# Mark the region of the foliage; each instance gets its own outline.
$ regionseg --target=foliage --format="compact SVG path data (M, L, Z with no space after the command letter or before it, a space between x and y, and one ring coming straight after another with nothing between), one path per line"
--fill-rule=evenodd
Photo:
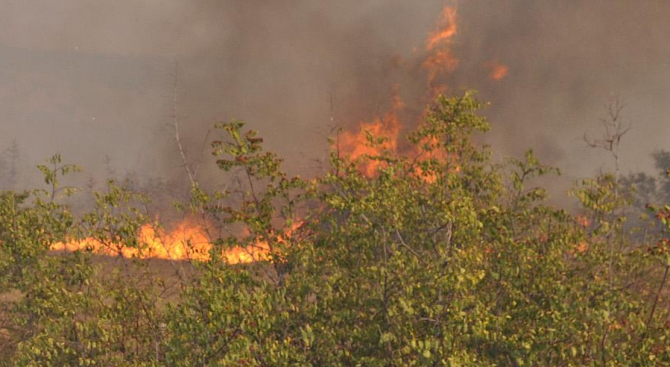
M376 162L377 172L372 177L361 172L361 160L352 161L332 152L330 173L310 181L283 173L279 157L264 150L255 132L244 133L241 120L215 125L224 136L212 144L219 168L241 176L236 185L210 194L194 184L189 209L219 223L245 229L215 240L210 261L194 262L195 276L181 280L178 298L165 298L160 279L134 276L131 271L103 274L87 253L48 254L51 245L73 235L141 248L135 233L146 220L137 204L143 200L111 182L109 192L97 194L97 208L78 219L56 200L54 181L66 172L57 161L52 168L42 167L53 192L3 193L0 197L0 271L0 294L15 294L13 301L2 300L0 338L8 347L1 357L6 365L209 366L658 366L670 364L669 332L666 282L670 265L670 239L640 243L624 226L629 201L618 181L606 174L579 183L572 193L583 205L578 217L545 203L546 191L531 184L535 178L558 172L540 163L530 150L523 160L512 160L503 166L491 163L487 147L478 146L474 134L487 131L490 125L476 113L481 105L470 92L458 97L440 96L399 153L386 150L365 159ZM268 255L249 265L230 265L221 254L236 245L268 247ZM659 224L670 229L670 206L652 207ZM142 261L122 263L142 269Z

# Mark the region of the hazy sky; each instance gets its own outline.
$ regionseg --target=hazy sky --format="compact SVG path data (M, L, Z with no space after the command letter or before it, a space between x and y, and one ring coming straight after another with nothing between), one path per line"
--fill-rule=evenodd
M480 97L493 103L486 113L494 126L489 140L500 154L518 155L531 146L545 160L562 168L570 179L591 174L608 163L606 156L585 148L582 138L585 131L595 132L609 97L619 95L629 103L624 113L633 128L622 144L624 169L651 168L650 152L670 147L670 41L670 2L659 0L593 0L589 1L477 0L448 1L364 0L313 1L305 0L194 0L190 1L148 0L85 1L0 0L0 149L16 139L25 155L25 165L32 165L57 152L95 174L102 172L106 155L118 171L132 170L170 177L181 169L170 131L175 62L178 66L178 109L184 137L192 155L196 155L211 124L235 117L247 120L289 163L291 170L308 173L319 167L315 160L326 156L331 113L339 125L349 128L389 107L392 85L398 84L402 98L415 103L425 88L425 76L420 68L426 36L435 29L444 5L456 5L458 30L451 48L459 62L457 70L443 80L454 93L467 86L480 90ZM509 74L499 82L489 80L487 67L493 60L509 66ZM408 109L420 110L424 105L410 105Z

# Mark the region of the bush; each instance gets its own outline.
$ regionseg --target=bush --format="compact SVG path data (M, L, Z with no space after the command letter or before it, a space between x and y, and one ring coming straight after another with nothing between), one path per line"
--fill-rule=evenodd
M584 205L578 217L545 204L546 191L528 184L535 177L558 172L539 163L530 150L524 160L511 160L505 167L491 163L488 150L475 144L472 134L488 130L488 123L476 113L482 105L469 93L456 98L439 97L399 153L383 149L354 161L332 152L330 173L313 180L290 177L281 170L281 159L262 150L262 140L253 132L243 133L242 121L216 125L225 135L213 145L220 169L237 172L247 182L240 189L208 194L195 185L190 208L220 223L244 226L245 234L215 240L208 261L194 262L196 275L183 281L177 299L161 299L161 283L141 282L123 273L101 279L86 252L49 256L47 249L70 234L92 228L129 229L115 241L141 247L132 234L145 219L138 214L88 216L83 222L73 218L65 206L43 201L33 194L4 193L0 202L0 268L6 276L0 284L0 293L20 293L2 311L11 321L0 335L11 347L3 356L6 365L251 366L572 366L668 365L670 361L668 310L662 302L670 259L668 240L650 244L636 243L623 226L622 208L627 205L607 174L578 184L573 193ZM262 244L268 251L267 256L252 265L230 265L222 254L230 246ZM119 187L111 199L99 201L100 207L132 205ZM655 211L664 226L669 225L669 206ZM359 167L372 164L377 168L372 176ZM384 144L371 136L369 144Z

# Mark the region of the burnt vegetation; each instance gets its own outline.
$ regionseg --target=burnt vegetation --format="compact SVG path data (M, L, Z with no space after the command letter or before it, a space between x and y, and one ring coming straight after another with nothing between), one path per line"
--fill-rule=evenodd
M404 144L403 154L388 148L388 139L368 134L368 149L354 159L342 153L335 135L328 172L310 180L284 173L280 157L263 149L263 140L238 121L215 124L212 151L221 170L235 174L216 191L203 189L189 167L190 198L174 205L184 215L199 222L208 246L185 240L186 251L177 260L153 259L155 239L138 235L151 223L156 238L166 234L149 214L150 196L136 191L131 180L109 181L106 191L94 192L90 209L76 213L68 203L73 196L88 194L66 185L69 175L79 170L55 156L41 168L46 189L18 190L16 167L20 151L15 144L3 155L0 211L0 366L633 366L664 366L670 364L670 329L667 283L670 262L669 152L654 153L659 175L606 172L578 182L570 193L580 207L570 212L547 204L547 190L532 184L537 177L558 174L528 151L524 158L503 164L491 162L489 149L477 143L477 136L490 128L478 111L482 105L471 93L450 97L439 95ZM604 147L618 159L616 148L624 130L618 125L601 140L589 140L593 146ZM248 257L228 257L233 251L247 251ZM616 105L607 126L619 117Z

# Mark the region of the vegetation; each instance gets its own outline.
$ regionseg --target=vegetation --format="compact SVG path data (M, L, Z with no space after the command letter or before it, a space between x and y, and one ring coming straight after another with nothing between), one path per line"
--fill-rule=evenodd
M60 200L74 191L60 187L60 178L75 167L62 165L57 155L43 170L50 191L3 192L0 202L0 365L13 366L665 366L670 364L667 279L670 266L670 206L649 206L662 229L643 237L625 221L634 198L626 188L636 185L607 173L579 183L572 192L584 208L577 216L545 204L546 191L530 184L534 178L558 172L541 164L529 150L525 158L502 165L490 162L488 148L477 146L472 135L488 130L489 124L476 113L482 105L468 93L452 98L441 96L426 112L425 121L409 137L405 155L379 148L380 153L351 161L333 149L330 172L312 181L284 174L279 157L262 149L262 140L238 121L216 125L223 137L212 144L219 168L241 176L239 188L207 193L194 182L191 201L182 205L215 224L245 229L215 239L208 261L194 261L189 275L176 277L177 287L152 273L141 260L127 261L121 272L102 271L90 252L49 253L54 243L91 236L104 242L144 249L136 234L147 220L141 209L145 199L111 182L107 192L97 194L95 210L77 217ZM230 265L221 254L233 245L256 246L261 243L269 247L268 257L252 265ZM376 174L371 177L361 173L360 164L376 164ZM384 138L370 137L369 144L384 147Z

